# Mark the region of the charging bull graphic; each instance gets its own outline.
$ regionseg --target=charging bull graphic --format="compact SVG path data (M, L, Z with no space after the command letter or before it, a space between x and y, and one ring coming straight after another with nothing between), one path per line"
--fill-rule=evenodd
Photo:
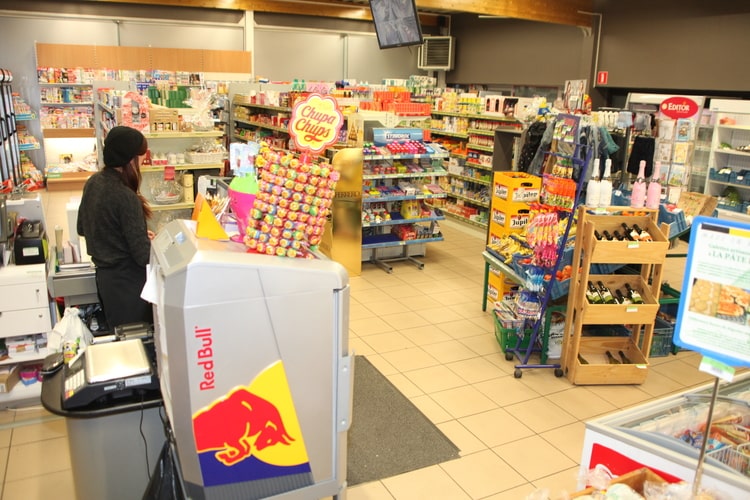
M276 481L281 489L287 481L278 478L293 478L295 487L313 483L310 465L299 422L282 362L277 361L257 375L248 386L237 386L193 414L193 433L204 485L211 486L259 480Z
M277 444L289 445L294 439L286 432L279 410L269 402L243 388L235 389L226 399L218 401L206 411L200 412L193 418L193 425L197 451L201 453L210 450L216 450L215 457L229 467L253 454L253 446L257 452ZM216 433L217 428L221 429L221 434Z

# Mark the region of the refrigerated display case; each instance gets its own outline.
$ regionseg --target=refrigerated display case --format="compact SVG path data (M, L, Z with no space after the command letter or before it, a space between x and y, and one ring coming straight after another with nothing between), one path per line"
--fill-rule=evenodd
M591 469L598 464L604 465L615 475L621 475L642 467L647 467L670 482L693 481L698 462L713 385L714 384L670 396L586 422L586 426L581 463L582 472ZM701 488L719 493L720 498L737 499L747 498L750 490L750 456L747 443L750 435L750 373L744 373L733 382L720 387L714 412L702 477Z

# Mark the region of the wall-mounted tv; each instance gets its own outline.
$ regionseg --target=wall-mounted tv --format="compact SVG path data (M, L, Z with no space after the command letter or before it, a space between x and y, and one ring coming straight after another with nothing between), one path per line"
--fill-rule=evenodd
M415 0L370 0L370 7L380 49L422 44L423 39Z

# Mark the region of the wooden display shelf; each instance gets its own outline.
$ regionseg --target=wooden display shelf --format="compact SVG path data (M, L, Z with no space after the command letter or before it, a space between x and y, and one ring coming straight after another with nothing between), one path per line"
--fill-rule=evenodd
M666 236L653 221L649 216L587 216L585 224L591 224L601 235L605 229L611 233L615 230L623 233L622 222L626 223L630 228L635 224L649 232L652 237L653 241L649 242L631 241L612 241L592 239L590 262L595 263L620 263L633 264L652 263L656 261L662 261L665 257L670 244Z
M582 315L584 324L610 324L621 320L623 324L640 324L653 323L659 308L658 299L654 297L647 284L640 275L589 275L587 279L596 285L598 281L602 281L613 293L617 289L624 290L627 282L632 288L640 293L643 299L644 304L591 304L586 299L582 299ZM581 283L581 290L588 283Z
M570 364L567 375L569 380L577 385L624 384L640 384L645 382L648 372L648 362L636 344L632 337L582 337L580 344L580 348L578 352L589 364L584 364L576 357ZM607 363L606 351L610 352L615 358L620 359L618 352L622 351L633 363L629 364L611 364Z

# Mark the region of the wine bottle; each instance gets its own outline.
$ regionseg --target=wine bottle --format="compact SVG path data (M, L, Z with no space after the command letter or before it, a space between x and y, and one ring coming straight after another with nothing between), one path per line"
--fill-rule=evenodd
M608 158L605 161L605 166L604 173L600 182L600 188L599 207L605 207L610 206L612 202L612 189L611 170L612 160Z
M606 287L602 281L598 281L597 284L599 288L598 289L599 294L601 297L604 304L613 304L616 302L610 290Z
M577 357L579 362L582 364L589 364L587 360L579 353Z
M633 231L637 234L637 238L639 241L643 241L647 242L649 241L653 241L651 236L649 232L640 228L637 224L633 224Z
M643 304L643 299L641 295L637 290L633 289L629 283L625 283L625 287L627 291L628 296L633 304Z
M608 360L609 364L622 364L621 361L620 361L613 356L611 352L607 350L606 352L605 350L605 354Z
M601 296L596 288L593 283L589 280L588 285L586 292L586 297L589 303L594 304L599 304L604 303Z
M647 208L654 209L658 209L661 201L661 194L660 173L661 161L654 161L653 174L647 187L647 192L645 204Z
M602 234L606 240L610 241L614 240L614 238L607 230L603 230Z
M637 241L638 241L640 236L638 232L634 229L630 227L625 223L623 222L621 225L628 236L630 240Z
M620 351L619 349L618 354L619 354L623 364L633 364L632 362L621 349Z
M615 290L616 300L621 304L631 304L632 302L629 297L622 293L622 291L618 289Z
M595 207L599 206L600 192L600 184L599 173L600 160L596 158L593 163L593 169L591 177L586 188L586 199L585 204L590 207Z
M600 240L602 240L602 236L595 228L594 233L594 235L595 239Z
M617 230L613 230L613 235L616 240L621 241L625 240L625 237Z
M646 161L641 159L639 166L639 171L636 180L633 185L631 194L630 205L633 208L643 208L645 204L646 192L647 188L645 178L645 173Z

